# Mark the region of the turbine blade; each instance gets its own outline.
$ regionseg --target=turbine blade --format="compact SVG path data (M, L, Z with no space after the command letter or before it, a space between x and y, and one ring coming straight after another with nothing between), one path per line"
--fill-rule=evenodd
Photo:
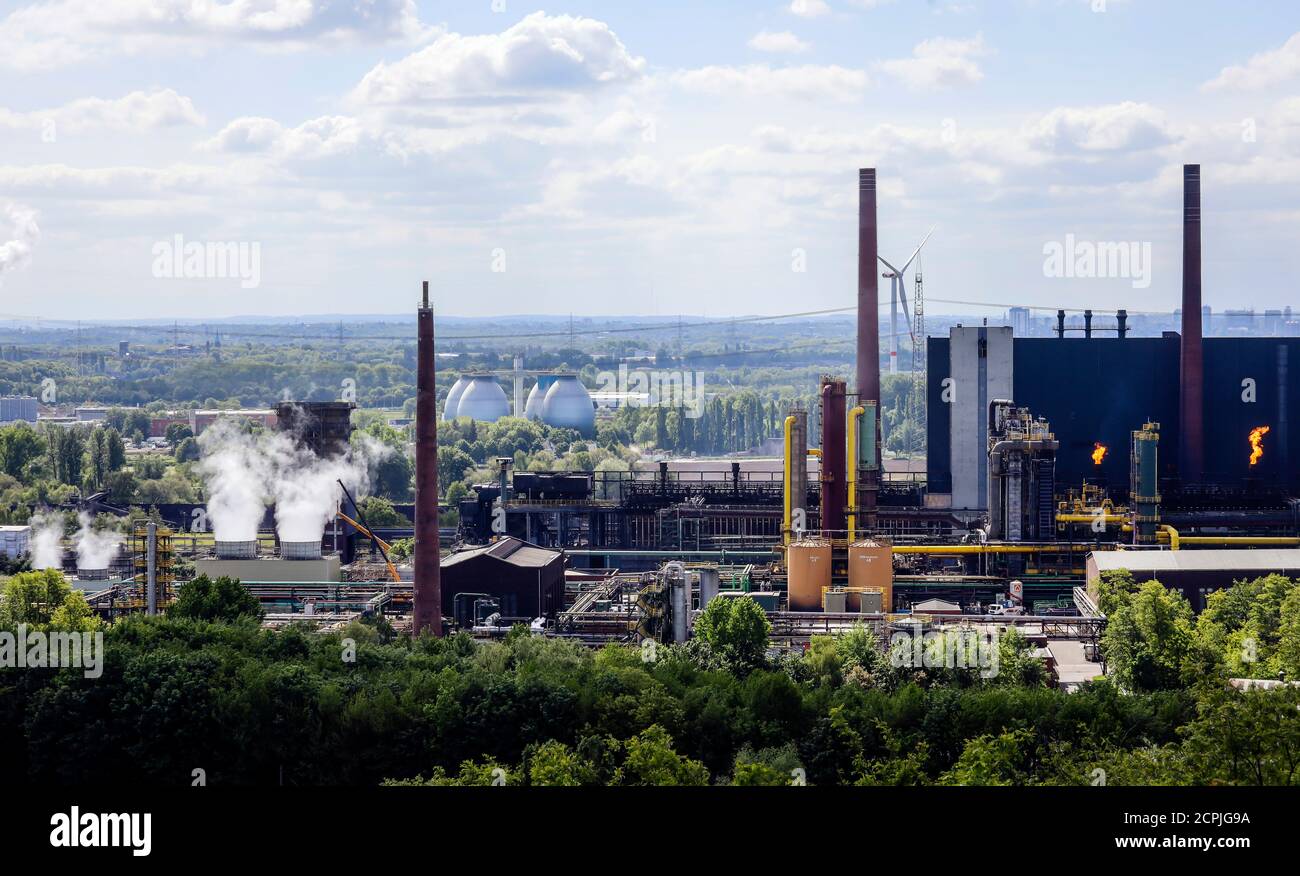
M930 237L934 233L936 226L932 226L916 249L909 258L903 267L903 271L906 271L907 269L914 260Z

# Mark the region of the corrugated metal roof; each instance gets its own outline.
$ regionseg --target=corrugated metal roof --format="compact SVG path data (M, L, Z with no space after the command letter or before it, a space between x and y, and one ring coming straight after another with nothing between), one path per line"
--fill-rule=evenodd
M1181 550L1136 551L1126 550L1092 552L1090 559L1099 571L1107 571L1125 569L1132 571L1246 571L1279 572L1300 570L1300 549L1185 549Z
M495 559L523 567L538 568L544 567L554 562L560 557L560 553L528 544L514 537L505 537L491 544L459 552L442 560L441 566L445 568L482 555L490 556Z

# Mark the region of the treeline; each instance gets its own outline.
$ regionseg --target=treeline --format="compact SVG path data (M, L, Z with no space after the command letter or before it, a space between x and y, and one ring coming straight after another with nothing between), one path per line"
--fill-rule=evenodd
M716 600L701 619L698 638L685 646L608 646L598 651L517 630L501 642L477 643L462 634L444 640L397 638L388 626L356 623L340 634L261 630L237 587L205 580L197 591L181 593L185 617L129 617L107 628L103 674L94 680L75 670L0 669L0 776L12 786L22 782L182 785L203 768L210 784L534 784L1098 784L1277 784L1297 784L1300 690L1243 693L1227 690L1219 673L1204 674L1192 690L1126 692L1105 681L1068 694L1046 687L1022 641L1009 640L1004 671L988 678L965 670L912 668L890 658L864 628L837 639L817 637L806 654L768 660L766 618L750 600ZM10 612L0 626L24 621Z

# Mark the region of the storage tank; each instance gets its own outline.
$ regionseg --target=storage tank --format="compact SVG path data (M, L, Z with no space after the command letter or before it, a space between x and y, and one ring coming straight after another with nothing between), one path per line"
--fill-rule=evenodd
M503 389L496 379L490 375L474 375L469 378L468 383L460 397L456 412L457 418L467 417L476 421L493 422L509 415L509 402Z
M541 410L541 419L546 424L555 427L573 429L587 437L594 435L595 414L593 402L589 393L576 375L556 375L554 381L546 393Z
M456 419L459 402L464 392L469 383L469 378L461 375L455 382L449 392L444 404L443 415L442 420L449 421Z
M529 419L540 420L544 400L547 393L556 380L556 375L540 375L528 395L525 406L524 416Z
M893 564L892 547L889 543L877 540L863 540L850 544L848 556L848 577L850 592L849 610L857 610L860 605L860 589L876 589L882 592L881 600L885 612L892 611Z
M806 539L791 543L787 551L788 601L790 611L821 611L823 589L831 586L832 547L830 541L819 539Z

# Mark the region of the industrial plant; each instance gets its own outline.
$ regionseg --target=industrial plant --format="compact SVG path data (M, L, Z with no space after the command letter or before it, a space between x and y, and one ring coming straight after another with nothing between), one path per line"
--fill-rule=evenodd
M194 560L194 574L236 579L264 605L268 625L302 621L327 629L376 615L413 632L439 636L458 630L491 640L522 624L534 634L585 642L686 642L710 600L749 596L768 613L774 649L804 649L813 636L867 626L879 636L957 624L1017 628L1040 644L1062 687L1103 674L1097 644L1107 621L1097 602L1100 576L1106 569L1158 573L1199 611L1210 594L1247 575L1300 569L1300 430L1292 431L1288 414L1300 401L1288 369L1300 356L1300 337L1201 338L1200 167L1184 167L1182 331L1148 339L1128 335L1128 315L1057 310L1056 337L1018 337L1014 326L954 325L945 336L925 336L920 284L909 312L904 272L892 266L877 254L877 178L874 168L859 172L857 327L854 373L822 376L814 404L784 411L779 467L752 459L664 460L623 471L517 471L510 456L453 507L438 501L438 424L493 423L512 416L593 437L598 417L596 401L576 372L527 370L518 356L511 371L461 374L439 400L428 283L418 309L418 391L413 428L416 491L407 526L369 526L357 502L367 488L365 445L352 442L349 402L283 403L268 430L256 432L217 420L200 437L209 496L205 506L159 507L165 521L137 527L111 576L103 549L76 567L94 610L107 617L161 609L175 596L174 540L201 512L214 536L211 552ZM925 343L917 379L926 403L927 468L923 473L891 471L883 454L879 279L891 280L890 301ZM411 561L390 558L394 542L413 538ZM889 369L896 368L898 326L890 327ZM442 526L439 515L454 511L455 526Z

